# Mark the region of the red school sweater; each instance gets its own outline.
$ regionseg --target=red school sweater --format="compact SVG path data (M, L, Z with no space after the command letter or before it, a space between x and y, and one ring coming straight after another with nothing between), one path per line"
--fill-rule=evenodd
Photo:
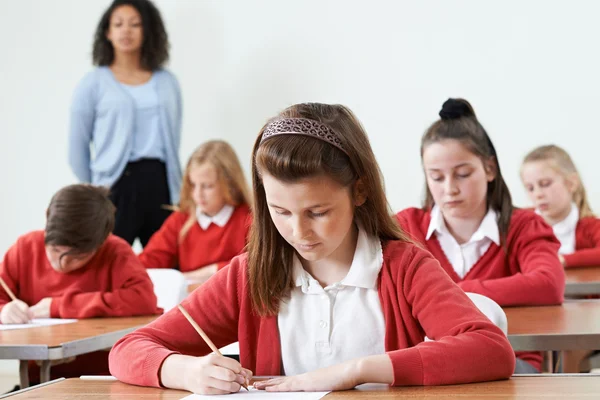
M575 252L570 254L563 255L565 262L565 268L574 267L587 267L589 266L600 267L600 219L593 217L584 217L579 220L575 232Z
M111 234L90 261L82 268L66 274L57 272L52 268L46 256L43 231L34 231L19 238L15 244L9 249L0 265L0 275L18 298L32 307L45 297L52 297L50 316L56 318L124 317L129 316L158 314L163 311L157 307L157 301L150 278L136 257L128 243ZM79 356L72 362L51 368L51 379L62 377L75 377L85 374L108 374L108 355L106 351L98 351ZM39 383L39 369L34 362L30 362L29 375L31 383ZM11 300L4 290L0 290L0 309Z
M194 223L189 230L183 240L178 239L181 229L190 215L183 212L173 212L165 221L159 231L154 234L138 258L146 268L177 268L183 272L193 271L217 262L218 269L222 268L230 262L232 258L241 253L245 247L251 220L250 208L246 205L237 206L225 227L221 227L211 223L207 229L203 230L198 223Z
M401 226L407 232L418 242L423 244L439 262L448 275L466 292L478 293L490 298L502 306L554 305L563 303L565 280L564 272L557 255L560 245L551 228L542 218L529 210L515 209L512 214L508 232L506 246L510 252L507 258L502 247L492 243L487 251L461 280L444 254L436 235L432 235L429 240L425 239L431 219L430 211L414 208L409 208L396 214ZM517 355L540 370L542 361L541 353L521 353Z
M385 349L392 362L394 375L393 385L432 385L474 382L509 378L514 369L514 354L505 335L479 311L460 288L455 285L430 254L411 243L392 241L383 244L383 264L378 279L378 291L386 324ZM258 375L281 375L281 350L277 316L261 317L255 313L250 300L246 253L233 259L231 263L189 296L182 304L219 348L239 340L241 364ZM203 356L211 351L181 313L174 309L150 324L122 338L112 349L109 358L110 372L122 381L132 384L157 387L161 385L159 375L162 362L172 354ZM424 343L425 336L434 340ZM350 332L352 327L339 327Z
M66 274L55 271L50 264L45 253L44 231L34 231L19 238L6 254L0 267L0 274L7 284L19 299L32 306L48 296L52 298L50 314L52 318L75 318L114 317L158 314L162 311L157 306L157 301L150 278L127 242L111 234L90 261L84 267ZM11 300L3 289L0 293L0 309Z

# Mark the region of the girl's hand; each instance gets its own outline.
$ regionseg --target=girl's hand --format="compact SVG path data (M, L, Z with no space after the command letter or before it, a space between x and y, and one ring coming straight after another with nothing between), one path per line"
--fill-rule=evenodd
M211 264L192 271L184 272L183 274L187 281L193 283L203 283L209 279L213 275L217 272L217 263Z
M52 298L48 297L41 300L35 305L30 308L30 310L33 314L33 318L49 318L50 316L50 308L51 306Z
M198 394L226 394L238 392L243 384L247 383L252 376L252 372L243 368L237 361L230 358L213 354L197 358L191 362L184 377L185 384L188 390Z
M0 313L0 322L3 324L25 324L29 322L34 316L32 311L27 304L20 300L15 300L6 304L2 309Z
M173 355L166 358L160 372L162 384L167 387L187 390L197 394L210 395L235 393L239 391L242 384L247 384L252 376L252 371L243 368L236 360L226 357L217 355L213 353L203 357L194 357L178 355Z
M273 378L268 380L255 382L254 385L255 389L277 392L300 391L329 391L346 390L351 389L361 383L358 380L358 369L356 363L352 361L294 376Z
M559 254L558 256L559 260L564 267L565 265L565 259L563 255Z

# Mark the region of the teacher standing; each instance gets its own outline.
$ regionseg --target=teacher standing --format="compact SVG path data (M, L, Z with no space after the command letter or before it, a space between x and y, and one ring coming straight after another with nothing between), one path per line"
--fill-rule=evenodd
M114 233L131 243L138 237L144 247L152 235L169 215L164 205L178 204L181 181L181 169L178 155L180 142L182 111L181 93L175 76L163 68L169 56L168 37L159 11L150 0L115 0L106 11L97 26L93 48L93 62L97 67L83 78L75 90L70 116L69 162L73 171L80 181L111 187L111 198L117 209Z

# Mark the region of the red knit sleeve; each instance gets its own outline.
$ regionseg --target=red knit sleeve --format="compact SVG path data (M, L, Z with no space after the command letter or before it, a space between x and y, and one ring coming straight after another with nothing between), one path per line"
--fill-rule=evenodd
M529 211L520 210L520 217L512 219L510 228L508 249L510 253L507 258L508 262L517 262L516 266L510 266L518 272L510 276L496 279L480 280L476 279L463 281L458 284L466 292L473 292L487 296L502 306L541 305L561 304L564 296L565 280L564 270L558 258L558 251L560 244L554 235L551 227L545 223L541 217Z
M504 333L483 315L460 288L455 284L432 256L425 251L414 247L409 256L397 261L407 266L397 268L399 276L395 279L400 303L403 296L410 306L411 314L419 323L427 337L433 341L422 342L412 347L388 352L394 371L394 385L432 385L453 384L505 379L509 378L514 371L515 355Z
M211 351L202 339L176 307L150 324L124 337L114 345L109 356L110 373L123 382L144 386L160 387L160 369L164 360L171 354L183 354L202 357ZM239 316L239 306L237 290L239 282L245 269L245 255L233 259L229 267L220 271L183 301L182 305L211 339L218 348L225 346L238 340L237 331Z
M403 231L413 240L424 245L426 241L425 236L427 231L427 227L429 223L429 213L423 210L423 209L411 207L401 211L396 214L396 218Z
M18 280L18 270L20 262L20 253L21 238L16 243L11 246L5 255L0 266L0 275L6 284L15 295L19 299ZM12 301L6 291L0 287L0 312L7 303Z
M563 256L565 260L565 267L577 267L600 266L600 219L593 217L588 217L580 220L577 226L576 233L576 252L569 254Z
M138 256L145 268L174 268L178 262L179 254L179 236L181 229L187 218L187 214L180 212L173 212L165 221L159 230L155 233L144 248L143 252Z

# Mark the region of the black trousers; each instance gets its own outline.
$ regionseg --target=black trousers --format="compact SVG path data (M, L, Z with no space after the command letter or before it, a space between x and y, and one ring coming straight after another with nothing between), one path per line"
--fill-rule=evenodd
M167 180L165 164L159 160L153 159L144 159L128 163L122 175L112 187L110 197L116 208L116 216L114 234L124 239L131 244L138 237L143 247L147 244L150 238L161 226L171 211L165 209L164 206L170 205L170 195Z

